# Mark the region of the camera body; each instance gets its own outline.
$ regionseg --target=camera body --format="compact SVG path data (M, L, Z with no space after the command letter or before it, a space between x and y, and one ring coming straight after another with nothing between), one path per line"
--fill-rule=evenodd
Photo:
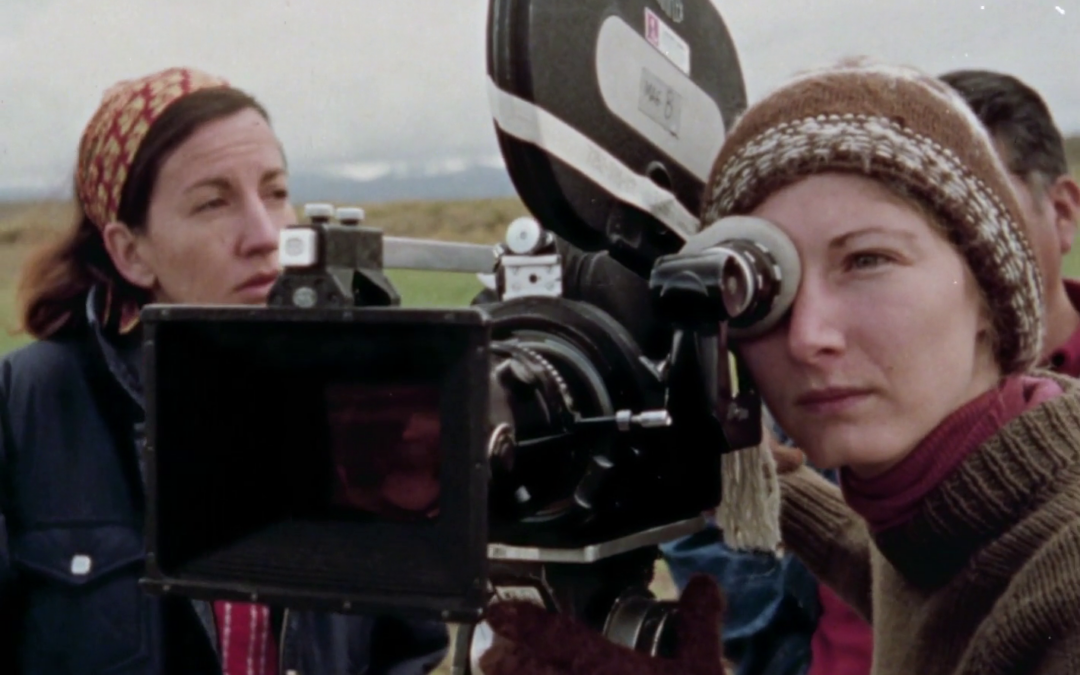
M647 590L660 543L700 530L721 498L721 454L760 442L760 401L727 345L730 337L767 329L790 305L800 272L793 246L774 226L754 218L728 218L704 227L695 218L704 182L725 130L746 102L737 60L723 22L710 1L611 0L583 5L578 0L492 0L488 20L488 76L495 132L512 180L533 217L511 222L504 242L489 248L394 238L364 224L363 211L310 204L306 221L283 230L279 251L284 269L264 307L147 306L142 313L147 390L148 554L144 587L152 592L255 601L339 612L400 613L460 622L455 671L474 674L490 636L480 618L491 601L522 597L577 617L617 642L656 654L670 649L672 605L654 600ZM466 309L405 309L383 269L392 264L482 273L493 291Z

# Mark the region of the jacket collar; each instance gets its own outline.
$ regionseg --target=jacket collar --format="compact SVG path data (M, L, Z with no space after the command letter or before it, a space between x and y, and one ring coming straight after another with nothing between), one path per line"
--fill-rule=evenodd
M86 305L87 319L111 373L141 409L145 411L145 402L142 379L141 343L138 329L132 334L110 338L100 317L104 290L100 285L95 285L88 294Z

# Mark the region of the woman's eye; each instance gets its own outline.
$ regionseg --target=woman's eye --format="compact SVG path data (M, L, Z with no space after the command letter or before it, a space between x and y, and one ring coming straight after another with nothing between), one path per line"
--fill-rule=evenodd
M890 261L889 258L883 254L866 252L853 254L847 258L847 268L854 270L863 270L875 268Z
M223 198L219 197L202 202L196 207L195 212L200 213L222 207L227 203Z
M264 191L264 199L270 199L282 201L289 199L289 192L287 187L279 186L269 188Z

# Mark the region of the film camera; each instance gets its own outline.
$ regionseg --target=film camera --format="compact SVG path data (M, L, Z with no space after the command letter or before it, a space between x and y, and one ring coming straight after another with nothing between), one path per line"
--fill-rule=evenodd
M365 225L361 210L309 205L306 221L283 231L279 252L284 268L266 307L146 307L143 313L147 386L148 554L144 586L152 592L247 600L339 612L398 612L460 622L455 668L472 673L489 637L479 619L487 602L524 597L579 617L615 641L656 654L668 650L673 607L647 593L658 544L698 530L720 500L720 456L760 440L760 405L726 348L729 337L766 328L785 312L799 280L798 256L779 230L755 218L728 218L702 228L696 217L704 184L727 128L746 103L738 61L722 19L709 0L544 0L492 0L488 17L488 83L496 135L514 185L533 217L512 222L505 241L494 248L393 238ZM392 266L482 272L491 289L468 309L407 309L384 272Z

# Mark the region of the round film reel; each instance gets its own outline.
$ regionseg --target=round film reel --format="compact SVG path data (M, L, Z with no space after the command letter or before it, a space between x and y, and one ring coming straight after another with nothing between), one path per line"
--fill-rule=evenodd
M685 240L700 229L698 218L702 191L726 131L747 104L736 47L711 0L611 0L583 3L578 0L491 0L488 27L488 62L489 90L497 137L511 178L521 198L540 224L583 250L610 250L613 257L645 276L656 257L679 250Z

